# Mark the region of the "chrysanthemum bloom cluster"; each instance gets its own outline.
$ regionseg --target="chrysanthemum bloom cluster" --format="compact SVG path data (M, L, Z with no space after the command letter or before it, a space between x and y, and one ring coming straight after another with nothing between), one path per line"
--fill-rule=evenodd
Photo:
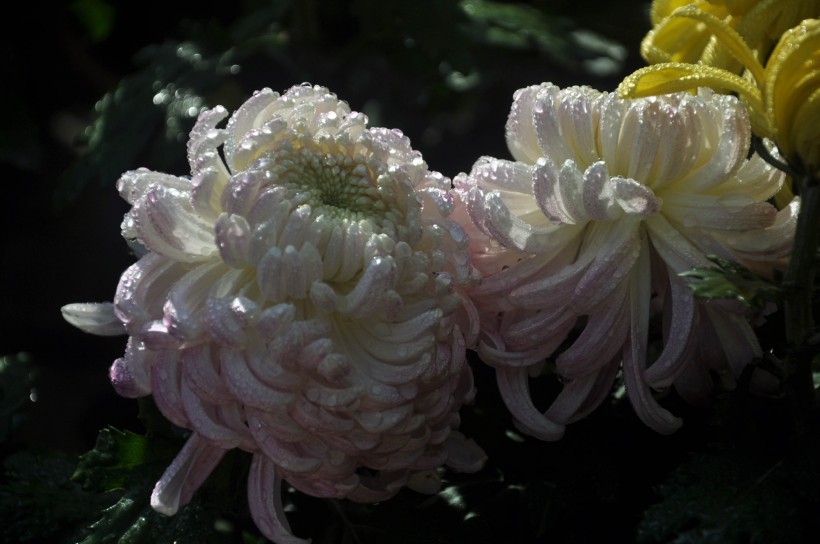
M650 11L653 28L642 41L641 52L646 61L651 64L674 62L706 65L724 69L738 74L745 69L732 46L726 43L724 36L729 35L737 36L745 42L758 60L764 62L781 35L804 19L820 15L820 1L816 0L654 0Z
M770 1L734 3L721 7L716 2L696 1L675 9L678 3L656 1L653 5L655 27L643 41L642 53L652 66L640 69L625 79L618 89L620 96L634 98L680 91L705 86L720 91L736 92L749 108L753 132L761 137L772 139L789 162L810 173L820 172L819 128L817 120L820 109L820 19L820 2L816 1Z
M224 129L217 126L229 115L221 106L201 113L188 144L191 178L183 178L142 169L124 174L117 187L132 207L123 223L123 236L144 246L148 251L122 275L113 305L67 305L66 318L89 332L129 334L126 355L114 363L109 374L118 393L132 398L150 394L170 422L193 431L185 446L154 488L152 506L169 515L189 500L229 448L240 448L253 454L248 487L250 510L261 532L278 543L303 542L290 533L279 496L282 479L309 495L371 502L392 497L410 478L446 464L463 471L480 469L484 456L480 449L457 432L459 408L474 395L471 372L465 361L465 344L473 342L478 330L460 290L471 277L464 232L446 216L454 209L448 179L430 170L400 131L366 127L366 119L323 87L296 86L281 96L269 90L258 92L235 112Z
M796 203L779 212L765 201L778 191L784 176L755 155L747 159L751 139L747 112L735 98L702 91L697 95L684 93L629 101L585 87L559 88L546 83L517 91L507 125L507 142L515 161L484 157L477 162L469 175L459 175L454 181L477 232L472 235L473 260L485 276L471 294L482 315L481 357L495 368L502 396L523 431L547 441L561 438L566 424L591 412L610 392L620 367L629 399L640 419L658 432L672 433L682 422L658 403L652 393L673 386L686 399L697 402L711 391L713 371L730 388L741 371L762 350L739 302L695 300L680 273L710 264L705 255L712 254L741 263L764 276L788 260L796 214ZM545 359L552 357L564 388L544 413L537 409L530 392L530 377L544 371ZM662 339L659 353L649 353L650 319L658 315Z

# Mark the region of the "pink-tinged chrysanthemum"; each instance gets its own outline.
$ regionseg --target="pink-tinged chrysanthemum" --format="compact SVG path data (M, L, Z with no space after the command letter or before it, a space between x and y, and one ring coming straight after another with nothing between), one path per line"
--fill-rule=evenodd
M118 393L132 398L152 394L162 413L175 424L193 431L184 448L156 485L151 505L169 515L188 501L228 449L239 447L253 454L248 490L252 515L263 534L279 543L305 542L291 534L281 506L281 480L310 495L372 502L390 497L411 479L444 464L466 471L479 469L485 457L478 447L458 433L459 408L474 395L471 372L465 361L465 345L474 343L478 324L462 291L471 277L464 231L447 217L454 208L448 179L430 170L400 131L366 127L366 119L326 89L302 85L280 95L267 89L257 93L234 113L224 129L217 126L229 115L222 106L201 113L188 144L191 179L141 169L124 174L118 184L121 195L133 206L122 224L123 236L144 246L147 252L122 275L113 304L75 304L63 309L68 320L86 331L104 334L128 332L126 355L114 363L109 374Z
M591 412L609 393L620 367L628 396L639 417L650 427L665 434L677 430L681 421L657 403L651 392L674 386L683 397L696 401L710 390L712 370L731 388L741 369L762 351L739 302L695 300L680 272L711 264L703 255L712 254L739 262L764 276L788 259L797 208L796 202L780 212L765 201L780 188L783 175L756 156L747 159L751 133L746 111L735 98L707 92L630 100L584 87L560 89L548 83L517 91L507 125L507 142L515 161L482 157L469 173L453 180L467 210L458 210L459 218L469 214L475 233L470 232L473 261L486 277L471 294L482 315L481 358L496 369L501 393L521 429L546 441L561 438L566 424ZM563 390L544 413L535 408L529 389L529 377L541 373L546 358L554 355ZM650 317L661 315L663 343L659 353L648 353Z

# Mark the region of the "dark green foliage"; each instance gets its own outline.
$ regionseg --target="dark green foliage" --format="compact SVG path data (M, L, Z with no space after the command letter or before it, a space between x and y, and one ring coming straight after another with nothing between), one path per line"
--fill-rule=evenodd
M126 488L133 479L142 480L140 472L144 472L146 476L160 473L174 458L180 445L159 440L150 440L144 436L107 427L100 432L94 449L81 456L76 470L72 477L73 480L81 483L83 488L89 491L100 492Z
M117 501L102 511L102 517L98 519L84 532L81 544L156 544L213 542L215 530L212 516L204 511L200 500L196 497L175 515L170 517L157 513L151 508L149 500L154 485L176 454L179 444L156 438L152 439L131 433L109 428L101 431L94 449L82 456L72 479L82 484L83 489L97 493L115 490L124 490Z
M99 510L110 503L111 497L104 495L92 495L84 492L79 484L69 479L76 462L75 456L58 452L22 451L6 458L3 464L4 473L3 483L0 487L0 534L3 542L19 543L67 540L78 526L98 515Z
M820 472L817 467L820 456L820 441L816 439L796 450L774 456L733 448L728 450L694 455L691 460L677 468L659 488L662 501L645 511L638 529L638 542L645 544L743 544L747 543L798 544L813 542L820 531Z
M761 309L769 302L777 301L780 297L780 288L770 281L752 272L741 264L711 255L706 255L708 259L717 266L711 267L698 267L680 274L682 277L692 278L690 285L696 298L707 299L736 299L754 308Z
M231 75L232 51L210 54L199 44L192 42L171 42L147 47L138 55L137 62L145 67L138 72L121 80L116 89L106 94L95 106L95 121L84 133L86 152L65 173L56 193L56 204L63 205L78 197L85 188L93 183L110 191L123 172L135 168L138 162L144 161L144 166L160 171L184 173L187 168L185 148L188 133L202 108L214 106L205 97L205 93L214 92Z

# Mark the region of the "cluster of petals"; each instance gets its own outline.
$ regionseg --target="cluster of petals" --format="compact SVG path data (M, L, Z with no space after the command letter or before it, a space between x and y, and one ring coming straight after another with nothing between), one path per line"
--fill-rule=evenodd
M719 17L708 10L715 5L708 2L694 2L675 9L660 20L644 41L644 56L652 65L637 70L621 83L617 92L624 97L634 98L709 87L722 92L734 92L743 100L749 111L753 131L756 135L773 140L786 159L799 170L815 173L820 170L820 152L816 119L820 108L820 62L817 54L820 43L820 2L767 2L754 3L743 17ZM733 62L721 62L716 55L697 56L682 53L691 46L692 36L700 33L707 37L710 45L705 51L713 53L720 51ZM777 45L761 50L759 35L765 35ZM667 37L672 28L677 28L681 36ZM776 34L766 31L770 24L776 26Z
M203 111L191 133L188 148L191 177L180 177L142 169L125 173L117 184L122 197L133 206L122 224L123 236L146 251L121 277L113 304L74 304L63 308L67 320L92 333L129 335L125 356L114 363L109 374L117 392L130 398L151 394L162 413L174 424L192 431L187 443L154 488L152 506L169 515L188 500L229 449L240 448L253 454L248 486L250 510L261 532L279 544L304 541L292 535L282 508L282 480L310 495L369 502L387 499L409 482L446 464L463 472L479 469L484 453L457 431L460 407L474 397L472 374L465 360L466 346L475 342L479 323L462 291L472 279L465 232L448 217L455 207L449 179L431 171L401 131L366 127L367 119L324 88L300 84L281 95L266 89L256 93L219 128L228 113L222 106Z
M653 393L673 387L687 400L701 402L713 386L713 375L731 388L743 368L762 352L744 308L738 301L696 301L681 273L696 267L710 266L709 253L740 263L764 277L786 264L792 243L798 203L794 202L780 212L766 201L780 189L784 175L750 152L749 115L736 98L703 91L629 100L585 87L558 88L550 83L517 90L505 132L513 160L482 157L469 172L453 179L463 205L456 214L470 232L472 260L485 277L469 292L481 315L482 333L477 349L483 360L495 368L499 389L520 430L545 440L560 439L567 424L591 412L609 395L620 370L629 400L642 422L661 433L671 433L681 425L680 419L661 406ZM545 372L550 362L563 385L556 398L543 399L533 394L531 378Z
M653 27L641 43L641 53L649 64L672 62L707 65L738 73L745 69L734 48L724 38L729 35L736 36L747 44L759 61L764 62L781 35L804 19L820 15L820 0L653 0L650 12ZM692 21L693 15L698 21Z

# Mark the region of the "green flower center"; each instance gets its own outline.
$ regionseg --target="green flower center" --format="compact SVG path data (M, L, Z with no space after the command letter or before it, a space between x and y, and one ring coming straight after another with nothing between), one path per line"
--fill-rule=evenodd
M398 174L389 172L384 168L374 168L367 153L336 144L316 141L296 146L288 145L268 154L272 164L265 166L265 174L274 185L286 188L289 194L287 198L297 206L306 204L311 207L313 217L323 216L336 222L346 224L365 221L370 224L373 233L385 234L397 241L402 240L414 243L421 232L420 217L421 207L412 189Z
M365 164L362 158L349 156L349 154L306 147L302 147L285 153L277 153L276 161L277 169L276 184L287 188L292 191L297 201L308 204L317 211L332 216L342 216L349 219L382 219L387 209L392 208L389 195L383 194L377 182L375 173Z

